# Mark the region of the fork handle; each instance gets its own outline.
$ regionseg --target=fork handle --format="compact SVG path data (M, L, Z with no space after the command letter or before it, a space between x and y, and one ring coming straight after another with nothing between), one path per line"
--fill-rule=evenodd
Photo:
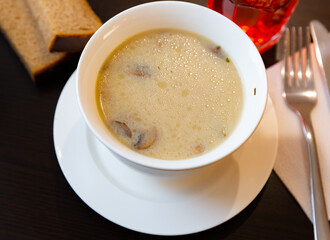
M315 141L314 131L310 121L305 123L305 135L307 143L308 148L310 171L310 180L311 192L312 210L314 226L314 236L315 240L330 240L330 231L325 202L322 185L319 163Z

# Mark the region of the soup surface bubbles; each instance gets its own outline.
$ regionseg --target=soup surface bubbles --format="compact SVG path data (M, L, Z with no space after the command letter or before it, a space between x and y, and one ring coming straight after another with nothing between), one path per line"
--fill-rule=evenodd
M103 65L99 72L96 88L96 95L99 112L110 131L118 140L128 147L138 152L154 158L170 160L185 159L202 154L213 149L223 142L233 131L239 120L242 111L243 101L242 87L239 75L233 63L222 48L208 39L190 32L173 29L159 29L138 34L124 42L111 53Z

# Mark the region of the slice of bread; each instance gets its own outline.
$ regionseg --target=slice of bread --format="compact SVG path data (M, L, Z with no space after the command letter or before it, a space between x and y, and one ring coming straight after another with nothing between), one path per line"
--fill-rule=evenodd
M95 14L86 0L26 0L29 5L47 45L50 51L61 51L72 52L81 51L89 39L93 34L102 24L101 20Z
M0 27L12 46L16 51L25 66L29 72L34 81L36 76L47 70L60 61L68 54L60 52L50 53L37 26L33 16L28 6L24 0L0 0Z

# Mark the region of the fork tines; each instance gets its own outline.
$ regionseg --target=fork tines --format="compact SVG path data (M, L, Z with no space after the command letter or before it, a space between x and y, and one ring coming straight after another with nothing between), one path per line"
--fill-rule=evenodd
M311 39L309 26L304 29L301 27L292 27L291 31L287 28L281 37L280 41L277 45L277 49L276 56L277 60L284 60L284 68L282 72L283 77L285 80L285 84L291 85L294 84L298 86L302 84L307 85L311 84L311 68L310 51L310 47Z

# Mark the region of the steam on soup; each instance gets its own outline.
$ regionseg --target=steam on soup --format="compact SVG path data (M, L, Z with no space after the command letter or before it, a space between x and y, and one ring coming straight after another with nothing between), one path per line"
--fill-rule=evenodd
M130 148L138 152L155 158L172 160L190 158L212 150L220 144L232 133L240 118L243 102L242 86L239 75L234 65L220 46L201 36L185 31L170 29L158 29L139 34L124 42L109 55L99 72L96 89L96 94L99 111L110 132L121 142Z

